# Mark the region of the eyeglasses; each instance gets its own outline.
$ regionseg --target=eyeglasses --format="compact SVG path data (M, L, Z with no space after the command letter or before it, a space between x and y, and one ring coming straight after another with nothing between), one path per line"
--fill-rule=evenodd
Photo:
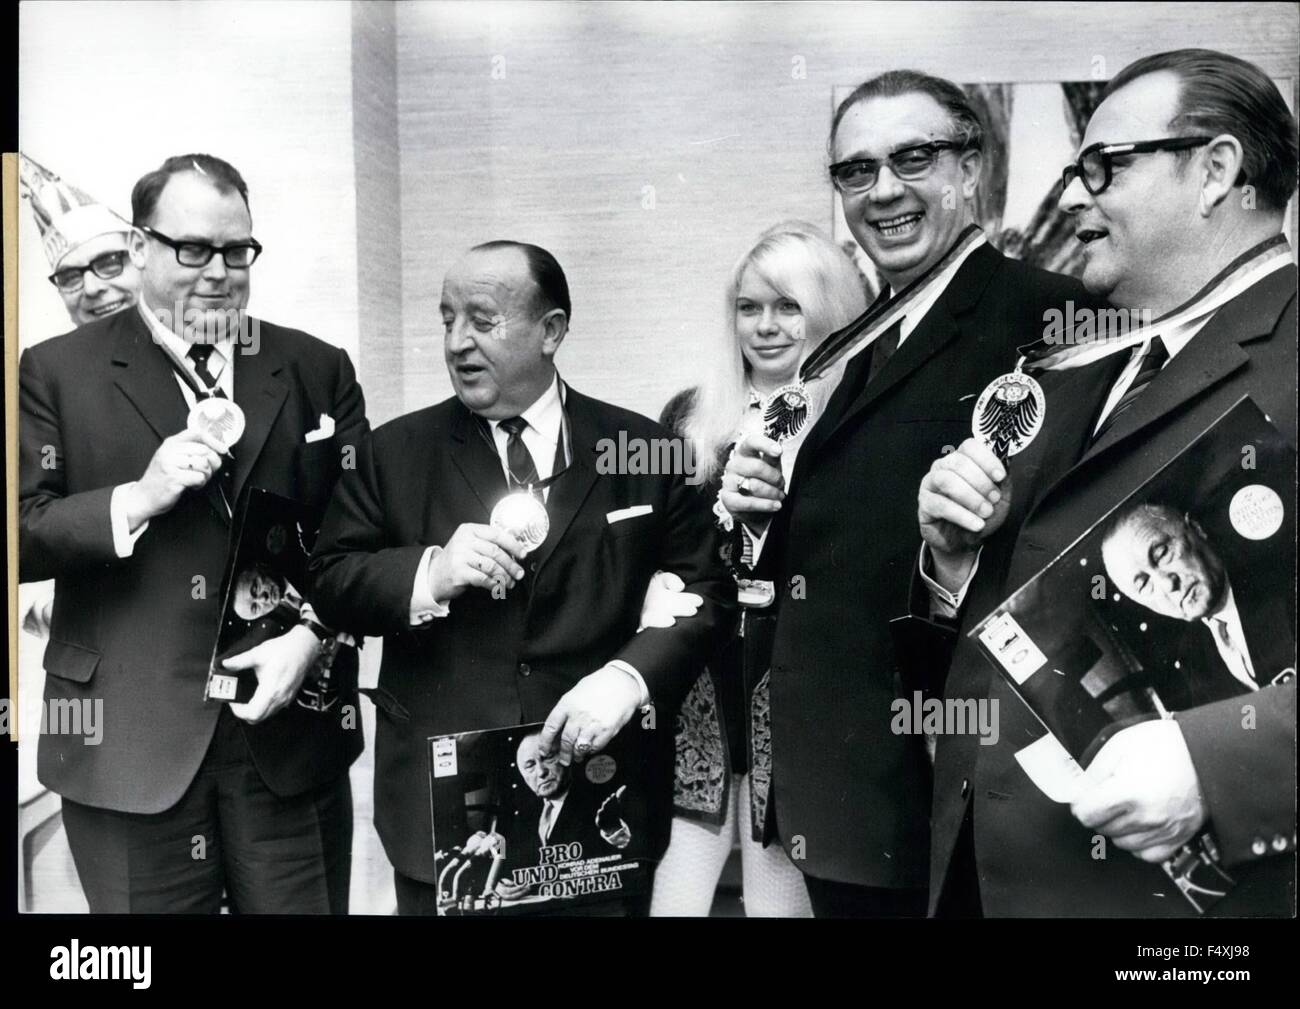
M963 150L965 145L950 141L933 141L896 150L888 155L884 161L898 178L905 181L917 180L928 174L939 155L948 150ZM830 165L829 171L834 184L843 193L863 193L876 186L882 162L872 159L854 159Z
M197 242L179 242L148 226L141 226L140 230L174 250L178 264L185 267L198 268L207 266L215 254L220 253L226 266L233 269L247 269L254 263L262 251L262 245L251 238L247 241L224 246L214 246L210 244Z
M1100 143L1092 145L1083 151L1077 161L1066 166L1062 172L1063 190L1069 187L1074 177L1078 177L1087 191L1094 196L1104 191L1112 183L1112 160L1117 157L1156 152L1184 150L1205 145L1214 138L1198 136L1194 137L1178 137L1131 143L1111 144Z
M116 250L103 253L93 258L86 267L69 267L58 270L49 276L50 282L62 293L72 293L82 289L84 282L84 274L88 271L93 272L97 278L106 280L115 278L121 275L124 269L128 255L126 250Z

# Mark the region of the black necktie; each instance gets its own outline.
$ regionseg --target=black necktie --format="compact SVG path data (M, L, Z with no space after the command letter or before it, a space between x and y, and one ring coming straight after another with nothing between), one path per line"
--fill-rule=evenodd
M870 350L872 355L868 375L868 384L884 366L897 349L900 341L902 321L901 319L875 340Z
M212 373L209 366L215 348L212 344L190 344L187 355L193 364L195 372L206 391L200 398L228 398L225 393L217 384L217 376ZM218 487L229 514L233 500L234 484L234 461L232 456L223 460L218 475Z
M1130 408L1140 394L1160 372L1169 359L1169 355L1159 335L1152 339L1139 364L1138 372L1129 388L1104 420L1094 436L1093 442L1099 441L1113 425L1119 416Z
M520 417L513 417L500 420L500 427L508 433L506 457L510 476L511 491L535 485L539 482L539 475L532 457L521 437L521 433L529 425Z

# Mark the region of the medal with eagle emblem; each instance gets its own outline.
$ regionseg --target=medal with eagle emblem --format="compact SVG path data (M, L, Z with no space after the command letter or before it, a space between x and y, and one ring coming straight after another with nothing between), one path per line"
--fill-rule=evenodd
M987 446L1004 462L1027 447L1038 433L1044 421L1046 409L1045 395L1037 381L1017 368L1014 372L1002 375L991 382L982 393L975 406L972 423L972 434Z
M808 393L802 382L796 382L782 387L767 397L763 404L763 419L765 435L778 443L782 443L796 436L803 427L808 418Z

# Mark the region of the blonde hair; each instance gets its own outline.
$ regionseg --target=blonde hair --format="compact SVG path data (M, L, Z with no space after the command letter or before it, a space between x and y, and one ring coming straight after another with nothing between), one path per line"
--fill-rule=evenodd
M736 295L745 272L751 269L783 296L797 302L803 315L805 339L800 362L828 336L862 314L866 307L866 293L860 273L845 252L821 230L803 221L785 221L764 231L755 244L735 264L726 287L724 307L725 327L712 345L713 365L706 369L693 404L682 426L684 436L691 440L701 477L706 482L715 476L721 451L732 443L748 406L748 364L744 358L735 324Z

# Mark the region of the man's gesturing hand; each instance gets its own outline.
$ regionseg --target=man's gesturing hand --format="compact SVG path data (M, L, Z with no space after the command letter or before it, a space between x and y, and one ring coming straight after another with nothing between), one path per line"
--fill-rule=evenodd
M231 703L231 713L251 724L257 724L279 711L295 698L307 671L320 653L321 645L316 635L303 626L295 626L287 632L223 661L223 667L230 670L254 669L258 683L254 696L245 704Z
M640 689L631 674L612 666L605 666L583 678L561 697L546 720L539 741L539 750L544 753L553 753L558 740L560 764L567 766L572 763L575 753L580 761L603 749L633 716L640 704Z
M1006 517L1011 500L1011 480L1006 468L986 445L973 437L967 439L955 450L935 460L920 485L918 496L918 521L921 535L933 553L939 582L961 584L969 570L979 545L1000 528Z
M1207 811L1194 766L1177 720L1162 719L1142 722L1122 730L1105 743L1085 772L1084 787L1070 808L1082 825L1111 837L1116 846L1147 862L1164 862L1197 833L1206 821Z
M429 567L430 590L434 599L442 602L458 596L471 586L490 590L497 584L511 589L526 574L520 564L526 554L524 547L509 533L489 525L465 523L458 527L444 548L437 553Z
M223 446L207 432L185 430L166 438L155 451L142 476L127 490L126 513L132 531L154 517L170 510L185 490L204 486L220 468L225 451Z
M778 463L783 447L775 441L760 435L749 434L739 442L728 460L723 477L720 498L725 508L751 529L761 534L785 498L784 479Z

